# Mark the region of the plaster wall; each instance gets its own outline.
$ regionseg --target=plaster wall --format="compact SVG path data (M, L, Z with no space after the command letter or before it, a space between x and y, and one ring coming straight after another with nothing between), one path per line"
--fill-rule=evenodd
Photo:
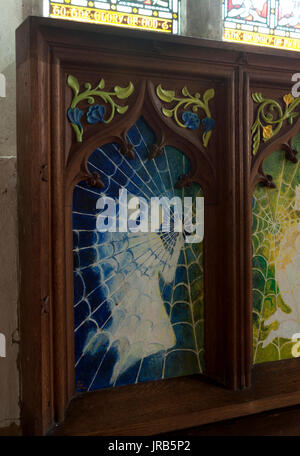
M2 89L0 100L0 333L4 335L6 340L6 357L0 357L0 429L10 426L14 423L19 425L19 382L18 359L19 344L18 323L18 303L17 254L18 249L17 236L16 150L16 107L15 56L15 30L29 14L39 15L40 0L9 0L5 2L5 6L1 4L0 27L0 73L3 75L0 80Z

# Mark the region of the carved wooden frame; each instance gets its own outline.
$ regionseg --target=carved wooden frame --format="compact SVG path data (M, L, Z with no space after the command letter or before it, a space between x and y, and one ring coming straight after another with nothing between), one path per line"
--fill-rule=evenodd
M86 160L95 148L108 141L117 140L126 148L124 141L126 131L142 113L157 136L156 152L163 143L177 146L191 159L193 172L183 183L196 180L203 188L206 200L204 258L205 280L205 331L206 377L233 390L249 388L251 384L252 355L251 234L251 195L264 158L281 142L287 140L300 125L298 120L293 128L260 152L252 164L249 155L249 127L252 121L250 98L251 83L264 77L273 84L285 81L287 71L294 69L296 60L292 54L286 60L285 74L278 69L278 58L287 56L279 51L268 51L268 58L259 50L219 43L102 27L31 17L17 30L18 141L21 337L22 419L24 433L44 434L56 423L62 423L71 400L70 414L76 416L84 403L84 414L95 403L101 403L104 409L116 392L91 392L82 399L75 396L74 373L73 332L72 195L75 183L87 177ZM66 114L71 102L71 90L66 86L67 75L77 74L82 84L88 75L93 79L109 76L120 85L125 85L133 78L137 88L129 111L102 131L90 126L82 144L76 142ZM163 116L159 100L154 102L154 81L173 84L187 81L196 86L198 81L210 82L218 91L218 127L206 151L191 132L184 131ZM156 391L172 388L174 392L183 387L203 392L211 398L196 411L184 412L186 406L184 397L178 399L182 410L166 421L163 429L172 430L218 420L222 417L240 416L241 405L232 395L230 412L226 407L226 391L201 379L187 378L131 386L119 390L125 402L134 395L149 392L149 385ZM105 432L103 422L94 416L89 429L69 425L68 433L80 434ZM275 404L264 399L269 395L264 391L257 406L245 406L243 414L270 409ZM300 401L300 390L285 400L280 389L277 404L283 406ZM221 391L224 396L224 407L209 413L213 402ZM299 375L299 364L294 360L288 363L289 374ZM148 418L148 434L158 430L155 421ZM129 410L124 409L121 416L125 422ZM252 400L245 396L244 405ZM273 75L266 70L269 65ZM268 365L263 372L272 369Z

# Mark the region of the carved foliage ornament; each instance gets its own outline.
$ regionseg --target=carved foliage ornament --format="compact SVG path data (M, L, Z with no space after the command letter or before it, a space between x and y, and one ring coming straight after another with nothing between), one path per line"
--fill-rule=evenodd
M161 85L157 85L156 92L160 100L169 103L176 102L175 106L170 108L163 107L162 112L165 117L173 118L179 127L186 128L193 130L197 130L202 129L202 142L204 147L207 147L215 125L215 122L211 115L209 107L209 102L215 95L214 89L208 89L203 96L203 100L201 100L201 96L198 92L193 95L191 95L187 87L184 87L181 92L183 96L177 97L175 91L171 90L164 90ZM199 109L205 113L201 120L198 115Z
M263 98L262 93L253 93L252 96L253 101L259 105L254 123L253 123L251 131L252 135L252 154L255 155L258 153L261 141L266 142L275 136L281 129L286 119L291 126L294 120L299 114L299 112L294 112L300 103L300 98L295 99L290 93L283 96L284 108L282 108L281 104L275 100Z
M69 75L67 80L68 86L72 89L74 94L72 102L67 114L75 133L77 142L82 142L84 130L81 121L82 117L86 116L87 123L93 125L100 123L109 124L114 119L116 112L119 114L123 114L127 112L129 105L121 106L117 104L114 98L121 100L127 99L134 92L134 87L131 81L127 87L114 86L113 91L105 91L105 80L103 78L94 89L89 81L84 84L85 91L80 92L79 82L76 77ZM86 112L77 106L85 99L90 105L89 109ZM104 102L104 104L95 104L95 96ZM110 114L107 114L107 107L110 107Z

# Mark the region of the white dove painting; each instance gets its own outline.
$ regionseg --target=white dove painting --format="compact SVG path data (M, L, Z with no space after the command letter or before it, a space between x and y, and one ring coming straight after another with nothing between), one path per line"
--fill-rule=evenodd
M299 162L295 164L286 159L284 151L276 151L265 161L264 168L266 174L272 174L276 189L269 189L258 186L254 192L253 213L253 313L254 337L254 362L273 361L293 357L292 349L295 342L295 335L299 336L300 330L300 167ZM300 152L300 133L292 140L293 148Z
M279 3L278 21L278 25L284 27L288 27L299 28L300 24L300 1L298 0L281 0Z
M129 195L142 197L149 201L151 197L202 196L202 190L197 184L178 190L175 185L180 176L189 172L189 161L181 152L172 147L165 147L162 154L148 161L148 146L155 142L155 135L141 118L128 132L127 139L134 147L135 158L131 160L121 154L117 144L108 144L94 151L88 161L89 170L98 173L105 186L102 190L90 187L84 182L79 182L74 189L73 205L74 261L75 374L77 391L89 391L105 388L204 372L203 319L204 306L203 297L203 243L186 243L184 233L172 231L168 232L99 232L96 228L97 211L95 206L100 195L105 195L117 199L120 188L126 189Z
M249 21L251 20L255 22L262 22L262 23L266 22L267 1L265 0L231 0L231 6L228 11L228 18L239 18L244 19Z

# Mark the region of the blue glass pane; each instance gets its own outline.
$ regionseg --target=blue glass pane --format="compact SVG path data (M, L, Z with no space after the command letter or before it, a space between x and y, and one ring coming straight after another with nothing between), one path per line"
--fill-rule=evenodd
M97 232L96 222L99 212L96 208L97 200L104 195L118 200L120 189L126 189L129 196L141 196L150 204L151 197L202 196L201 188L194 183L190 188L176 189L175 185L180 176L189 172L189 161L180 151L172 147L164 148L163 153L152 160L148 160L148 146L155 142L155 137L142 118L128 132L127 140L134 145L135 159L129 160L121 154L117 144L108 144L94 151L87 162L90 171L98 173L106 186L101 190L80 182L75 186L73 200L74 266L74 289L76 386L78 391L86 391L183 375L201 373L203 369L203 283L202 242L193 244L186 243L182 233L175 232L171 223L171 233L161 231L147 233Z

